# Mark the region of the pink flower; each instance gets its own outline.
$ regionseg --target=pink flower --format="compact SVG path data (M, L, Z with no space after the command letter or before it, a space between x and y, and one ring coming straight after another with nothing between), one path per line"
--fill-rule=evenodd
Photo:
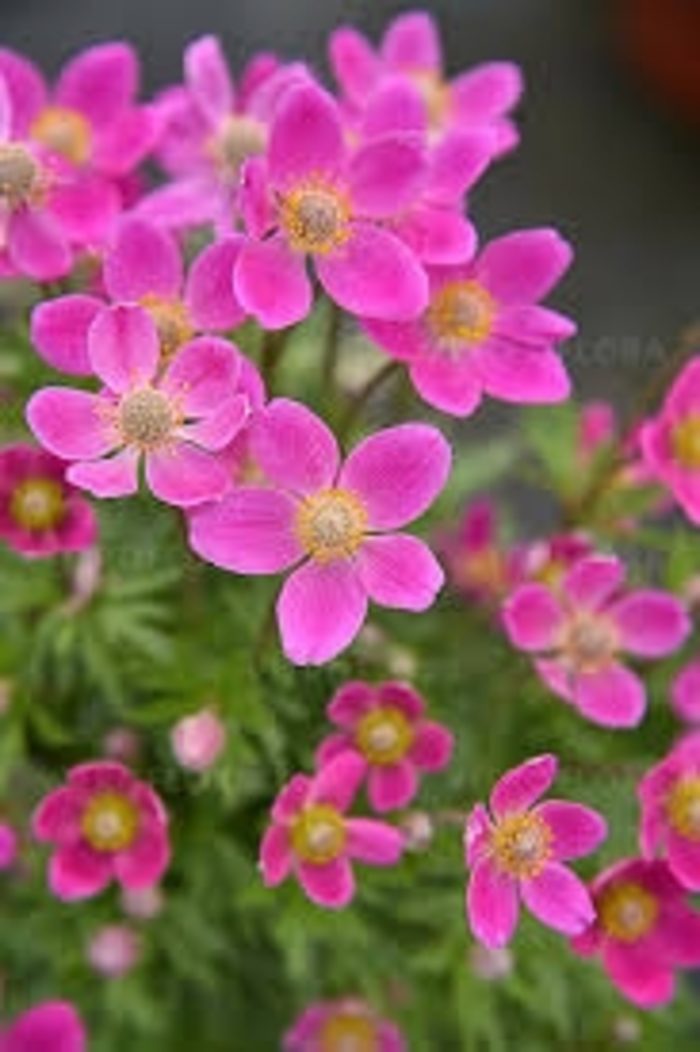
M592 921L594 914L589 895L581 881L562 862L585 855L597 848L606 835L606 823L598 813L580 804L552 799L532 806L551 785L556 775L558 760L548 753L532 759L509 771L498 780L491 794L490 803L493 819L482 804L476 805L468 816L464 838L467 865L472 869L466 900L467 915L474 936L485 945L494 948L503 946L512 938L518 919L520 896L528 908L542 923L566 934L579 933Z
M98 394L63 388L46 388L34 394L27 406L27 420L40 442L56 455L76 462L67 470L67 480L99 497L117 497L135 493L138 488L138 466L143 456L148 485L157 498L173 505L188 506L219 497L229 486L228 474L213 454L224 447L243 424L248 412L247 399L236 392L241 360L235 346L217 337L200 337L182 346L160 376L160 338L151 316L142 307L122 305L105 309L89 328L89 351L93 369L106 388Z
M371 805L379 813L404 807L414 798L418 790L418 776L420 771L439 771L449 763L453 746L453 737L449 730L438 723L424 719L424 701L413 688L401 682L387 682L375 685L353 680L345 684L337 691L328 706L328 716L341 730L324 741L317 752L317 762L322 766L341 754L351 752L362 760L368 779L368 794Z
M408 206L419 191L425 168L422 148L405 136L386 136L352 153L346 143L345 132L336 102L319 88L310 84L290 88L277 105L270 131L270 141L266 157L247 162L242 191L242 207L251 240L242 248L233 271L234 288L240 302L268 330L289 326L308 315L314 294L306 268L306 256L312 256L319 281L329 297L349 313L381 318L406 319L419 315L428 300L426 275L411 250L382 225L382 221Z
M616 557L593 555L577 560L556 589L540 584L527 584L517 589L503 607L504 626L512 644L523 650L547 655L536 660L537 672L549 688L594 722L613 727L635 726L643 717L646 701L644 683L617 659L623 650L642 658L658 658L669 654L681 645L691 631L691 623L684 604L671 594L653 588L621 593L625 571L624 564Z
M300 403L278 398L256 414L250 426L250 448L269 485L237 488L217 503L192 512L190 542L197 554L220 567L240 573L275 573L297 566L284 585L276 609L285 653L295 664L322 664L336 656L355 639L365 618L369 600L391 607L422 612L430 606L443 582L442 570L426 545L410 535L392 532L423 513L443 486L450 468L450 446L436 429L422 424L407 424L383 430L361 442L342 465L336 440L325 424Z
M171 733L171 743L176 759L182 767L192 771L201 772L208 770L216 761L226 744L227 734L225 726L214 710L205 708L177 722Z
M488 498L479 498L466 508L456 528L446 533L440 538L439 545L445 564L450 584L468 597L490 605L504 598L513 583L511 561L507 552L500 542L496 508Z
M111 924L102 926L92 937L87 946L87 959L95 971L106 978L118 978L128 973L138 961L141 955L141 939L134 929L124 924Z
M555 346L575 333L575 325L566 317L539 305L570 264L573 250L553 229L517 231L489 243L477 257L456 265L427 268L430 289L427 305L420 315L406 321L365 318L362 323L369 336L391 356L405 363L417 392L427 402L442 411L460 417L471 415L478 407L484 394L514 403L554 403L569 397L570 381Z
M687 906L687 894L661 860L623 859L607 869L592 882L591 889L596 913L595 920L587 930L572 940L572 948L581 955L601 954L603 966L613 984L632 1002L643 1008L652 1008L668 1002L674 994L674 967L688 968L700 965L700 915Z
M653 857L659 847L664 848L669 869L678 882L691 891L700 891L700 731L695 731L682 739L663 760L648 771L640 781L637 789L642 811L640 830L640 845L644 857Z
M357 754L345 753L327 764L315 776L295 775L277 797L272 809L272 823L263 837L260 854L260 865L264 883L269 887L277 886L293 872L309 898L319 905L334 909L346 907L356 893L351 863L352 859L373 865L393 865L399 860L403 846L403 835L392 826L379 820L346 817L345 813L352 803L364 776L365 766Z
M395 1024L378 1016L366 1002L353 998L343 998L337 1000L315 1003L306 1008L283 1038L283 1052L366 1052L406 1052L406 1046L402 1036Z
M700 524L700 357L696 356L686 364L668 392L659 414L642 427L639 438L643 459L652 476L666 486L691 521L696 525Z
M207 247L195 258L185 279L181 249L168 234L140 220L128 218L120 224L104 260L102 279L107 297L114 303L128 305L138 304L149 314L159 334L161 361L168 362L180 348L200 333L221 332L234 328L244 320L244 313L233 294L229 275L243 239L236 236L225 238ZM31 318L31 339L40 355L53 367L69 374L91 375L93 371L90 355L90 333L93 322L105 312L107 305L100 297L79 292L43 301L33 310Z
M0 1032L0 1052L87 1052L87 1034L79 1015L71 1003L60 1001L47 1001L25 1012L7 1029Z
M687 664L678 672L671 685L671 706L678 717L690 723L700 723L700 659L696 658Z
M76 766L69 772L68 784L51 792L38 806L33 819L33 833L37 840L53 843L57 846L50 863L49 882L52 891L59 899L70 900L90 897L102 891L113 878L127 888L140 889L158 882L168 866L170 854L167 829L168 816L160 799L149 785L136 779L128 769L115 762L102 761Z
M17 834L15 830L9 823L0 820L0 872L10 869L13 865L19 852L19 842Z
M60 552L75 552L85 550L95 543L97 535L97 523L92 507L76 489L66 481L66 464L44 451L28 445L17 445L0 449L0 535L11 548L28 557L50 556Z

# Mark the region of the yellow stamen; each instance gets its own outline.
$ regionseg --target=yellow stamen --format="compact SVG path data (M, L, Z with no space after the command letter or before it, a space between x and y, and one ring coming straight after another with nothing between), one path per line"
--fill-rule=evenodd
M162 364L167 363L181 346L189 341L195 334L195 329L192 323L186 305L180 301L169 301L152 294L148 294L139 301L149 314L156 327L161 345L161 358Z
M517 879L532 879L540 873L551 856L552 831L545 821L537 813L522 812L508 815L500 820L492 832L490 845L496 865L505 873Z
M604 615L586 611L574 613L563 629L559 645L559 651L569 669L577 674L596 672L608 665L614 658L619 645L619 634L613 622Z
M49 106L40 112L31 126L30 136L53 151L60 154L75 165L82 165L89 159L92 148L92 137L90 125L84 116L78 112L67 107Z
M135 804L126 796L117 792L103 792L93 797L88 804L82 817L81 830L89 845L94 849L101 852L117 852L129 847L135 840L139 826L139 815Z
M415 735L414 730L406 716L402 711L391 706L372 709L359 721L356 731L356 738L359 749L371 764L380 765L388 765L395 764L404 757L412 745Z
M123 396L117 409L115 422L124 444L134 446L143 452L153 451L167 446L172 440L174 432L181 422L176 406L164 393L146 386Z
M491 295L481 285L474 281L454 281L443 286L435 293L427 313L427 324L434 339L441 348L448 352L454 353L463 351L466 346L475 346L483 342L491 333L497 306Z
M677 780L670 791L665 801L665 809L668 820L673 829L682 836L692 840L700 840L700 775L682 777Z
M671 445L674 459L681 467L691 471L700 469L700 415L692 414L676 424L671 431Z
M377 1029L373 1021L365 1015L345 1013L340 1013L329 1018L325 1023L322 1030L320 1040L320 1052L380 1052L377 1037Z
M63 488L57 480L46 478L29 478L18 484L12 494L9 507L10 516L17 525L26 530L38 532L49 531L59 526L64 519L67 512Z
M299 184L281 197L279 220L292 249L299 252L325 255L337 250L347 241L350 235L350 206L345 194L329 182L312 178Z
M648 933L655 923L659 909L657 898L643 887L633 882L622 882L608 886L596 900L596 910L600 924L606 933L619 941L634 942Z
M217 133L209 142L209 151L222 175L238 176L244 162L250 157L263 153L267 144L267 132L263 123L249 116L237 115L229 115L222 123Z
M291 840L293 851L301 860L317 864L327 863L341 855L345 847L346 835L344 819L340 812L331 806L319 804L306 807L295 820L291 828Z
M33 200L40 191L41 177L39 166L29 151L22 145L11 143L0 145L0 197L5 200L10 209L15 209Z
M307 553L319 562L327 562L352 556L362 543L367 525L367 512L357 496L350 491L341 489L329 489L305 498L298 508L296 520L296 534Z

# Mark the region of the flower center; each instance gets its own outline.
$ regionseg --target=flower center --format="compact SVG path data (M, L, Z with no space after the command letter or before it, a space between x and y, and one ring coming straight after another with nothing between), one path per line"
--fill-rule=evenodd
M28 202L37 189L40 176L39 167L29 151L23 146L13 143L0 145L0 198L4 198L10 208L15 209Z
M129 847L135 840L139 825L139 816L135 804L124 795L116 792L104 792L97 795L90 800L82 816L81 830L89 845L95 850L101 852L117 852Z
M654 925L659 911L657 898L640 885L630 882L623 882L611 886L604 890L596 904L599 921L605 932L613 938L625 942L635 942L647 933Z
M185 304L180 301L170 301L162 299L155 295L149 294L141 298L140 302L150 316L156 327L161 345L161 356L163 363L168 362L179 348L193 337L195 333Z
M232 115L225 118L220 127L219 133L212 138L210 145L210 151L215 163L222 173L237 176L246 159L264 152L267 142L266 127L259 121L248 116Z
M458 582L464 587L482 590L490 594L497 595L505 590L507 582L506 568L502 554L495 547L484 547L483 549L465 554L463 558L457 567Z
M370 764L381 765L391 765L401 760L409 749L414 739L414 731L403 711L390 706L375 709L366 714L359 722L356 732L357 745Z
M301 543L309 555L318 561L326 562L352 556L362 542L367 522L367 513L357 496L348 490L338 489L329 489L305 498L297 510L296 533Z
M350 213L349 202L339 190L327 183L305 182L295 187L282 198L280 209L280 222L292 249L299 252L325 255L336 250L346 242L350 235L349 221Z
M673 426L671 434L671 442L674 458L681 467L690 470L700 470L700 415L692 414Z
M76 165L83 165L90 158L92 139L90 125L83 115L72 109L60 106L50 106L42 110L32 124L30 133L31 137Z
M508 875L518 879L532 879L540 873L551 855L552 833L550 828L542 818L535 813L522 812L505 816L496 826L491 835L491 849L498 867Z
M665 801L665 808L668 820L674 830L682 836L692 840L700 840L700 776L685 776L678 779L669 793Z
M66 512L63 487L56 480L45 478L29 478L18 484L12 493L9 510L13 521L23 529L40 532L56 528L64 519Z
M612 622L604 616L587 613L574 615L564 629L560 647L561 652L567 665L576 673L591 673L599 670L609 663L613 657L618 645L618 634Z
M147 387L125 395L120 402L117 413L117 425L125 444L135 446L143 451L155 450L167 444L179 422L175 409L169 398L162 392Z
M475 281L457 281L446 284L436 292L428 309L427 316L427 323L433 337L442 349L454 353L463 350L465 345L479 345L491 334L496 308L495 302L490 294Z
M320 1047L320 1052L379 1052L376 1027L372 1020L361 1015L339 1014L333 1016L326 1021L321 1032Z
M331 861L341 855L345 846L346 836L344 820L340 812L331 806L318 804L305 808L292 824L291 831L291 840L294 853L303 861L315 864L322 864Z

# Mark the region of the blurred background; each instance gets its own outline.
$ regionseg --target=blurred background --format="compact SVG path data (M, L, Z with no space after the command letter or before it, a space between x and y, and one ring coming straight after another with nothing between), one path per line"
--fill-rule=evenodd
M449 74L482 60L507 58L519 62L525 71L527 91L519 116L522 148L493 169L474 194L471 206L484 238L514 227L556 224L575 244L578 259L555 301L580 321L580 335L567 352L581 397L610 396L630 408L647 372L662 363L679 332L700 316L700 7L698 0L434 0L423 5L439 19ZM341 22L352 23L377 40L392 15L421 5L381 0L112 0L0 0L0 40L26 53L52 74L71 53L91 42L117 37L135 41L143 57L145 90L150 91L180 78L182 49L189 39L209 31L221 36L235 71L258 49L274 49L287 58L304 57L325 74L327 34Z

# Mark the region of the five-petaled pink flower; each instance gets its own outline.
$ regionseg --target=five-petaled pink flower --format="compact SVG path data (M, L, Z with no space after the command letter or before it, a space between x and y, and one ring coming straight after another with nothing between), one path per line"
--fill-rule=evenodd
M317 1002L307 1007L283 1038L283 1052L405 1052L406 1046L398 1027L392 1022L379 1016L370 1005L360 999L347 997L331 1001Z
M345 813L351 805L364 776L365 764L354 753L344 753L330 762L312 777L300 774L294 776L278 796L272 808L272 824L265 833L261 844L260 865L264 883L268 886L277 886L293 872L310 899L320 905L334 909L345 907L354 896L355 886L351 860L382 866L393 865L398 861L403 849L403 834L388 823L374 819L346 817Z
M114 878L126 888L139 889L158 883L169 864L168 817L160 798L148 784L140 781L123 765L108 760L79 765L69 772L67 785L54 790L40 803L34 815L32 825L34 838L57 845L49 867L49 884L54 894L64 900L82 899L100 893Z
M67 460L78 461L68 468L67 480L99 497L117 497L134 493L138 488L138 467L143 456L148 485L156 497L172 505L187 506L218 498L230 486L227 471L213 454L226 446L246 421L249 401L237 392L237 384L241 368L239 352L233 345L217 337L200 337L182 346L160 374L161 345L156 324L142 307L122 305L104 309L89 328L89 351L93 369L106 388L99 393L51 387L38 391L27 404L27 419L38 440L50 451Z
M663 405L658 415L644 424L641 429L639 439L643 460L653 477L665 485L691 521L696 525L700 525L700 357L696 356L686 364L666 395Z
M642 810L640 829L640 845L644 857L653 857L660 847L664 849L669 868L680 884L693 891L700 891L700 731L695 731L683 737L665 758L649 770L640 780L637 790Z
M8 1028L0 1031L0 1052L87 1052L87 1033L80 1017L71 1003L62 1001L46 1001L21 1014Z
M675 879L664 861L631 858L618 861L599 875L590 885L595 909L595 920L586 931L571 940L572 948L584 957L600 953L603 966L613 984L631 1001L642 1008L653 1008L668 1002L674 994L674 968L697 967L700 963L700 915L688 906L686 891Z
M625 727L636 725L642 718L646 702L645 688L640 678L619 662L618 655L625 650L637 657L656 658L669 654L681 645L691 631L691 623L684 604L671 594L650 588L621 593L625 570L622 561L612 556L591 555L578 560L555 589L535 583L519 587L506 602L503 611L504 624L511 642L525 651L545 654L535 665L540 676L551 689L592 721L608 726Z
M362 441L341 466L337 441L326 425L302 404L279 398L255 414L250 425L249 452L265 478L266 487L240 486L217 503L192 510L190 542L198 555L220 567L240 573L265 574L296 567L284 585L276 608L285 654L296 664L320 664L332 659L353 641L364 621L369 600L391 607L421 612L431 606L445 575L424 542L395 530L423 513L444 486L450 467L450 446L436 428L420 424L408 424L386 429Z
M369 800L376 811L383 812L405 807L418 792L418 776L421 771L439 771L449 764L454 739L450 731L438 723L424 718L425 703L419 694L408 684L390 681L379 684L351 681L340 687L328 705L328 717L341 729L322 743L317 753L318 764L324 765L342 753L351 752L360 757L365 767Z
M558 800L549 800L532 806L554 781L558 764L554 756L547 754L532 759L504 774L495 785L490 798L491 818L483 804L476 805L468 816L464 840L467 865L472 869L467 891L466 906L468 920L475 937L489 947L500 947L509 942L517 925L520 896L528 908L542 923L567 934L578 934L590 924L594 916L592 903L584 884L562 862L579 857L596 849L606 836L606 823L598 813L580 804Z

